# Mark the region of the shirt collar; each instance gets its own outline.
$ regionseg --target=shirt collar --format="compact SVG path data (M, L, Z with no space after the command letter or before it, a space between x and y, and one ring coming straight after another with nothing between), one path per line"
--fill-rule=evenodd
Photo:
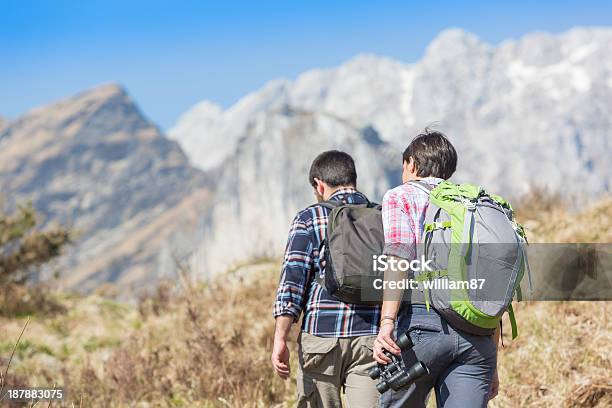
M433 185L437 185L443 181L444 181L444 179L435 177L427 177L420 179L420 180Z
M340 199L340 196L343 195L353 194L357 194L358 192L355 188L349 187L345 187L347 188L341 188L335 191L329 198L329 200L333 200L332 199L336 200Z

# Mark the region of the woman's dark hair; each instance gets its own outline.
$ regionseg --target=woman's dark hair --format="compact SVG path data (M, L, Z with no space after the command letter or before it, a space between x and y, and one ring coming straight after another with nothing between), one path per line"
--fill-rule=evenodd
M454 147L443 133L426 128L424 131L415 137L403 153L403 160L408 163L410 158L413 158L416 168L417 176L422 177L435 177L444 179L448 179L452 176L456 169L457 161L457 154Z
M357 176L354 161L349 154L336 150L332 150L323 152L316 157L312 163L309 173L309 181L312 186L316 187L315 177L327 184L331 187L346 186L356 186L356 182Z

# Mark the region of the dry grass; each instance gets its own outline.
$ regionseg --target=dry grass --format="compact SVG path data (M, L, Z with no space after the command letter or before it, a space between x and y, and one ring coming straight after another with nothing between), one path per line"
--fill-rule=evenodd
M605 197L597 201L592 201L589 206L580 211L572 210L572 206L569 202L558 195L548 193L542 190L535 190L534 193L526 195L517 207L517 218L526 228L529 240L533 243L612 243L612 196Z
M191 284L183 279L180 285L163 284L153 293L140 299L139 305L125 305L96 296L84 298L69 297L61 299L67 312L54 316L34 317L15 354L7 382L51 387L56 382L69 392L63 406L81 406L137 407L289 407L295 404L294 380L283 382L274 375L269 363L273 326L271 307L278 277L278 262L263 262L255 265L245 266L209 284ZM500 394L490 405L494 407L607 407L612 405L612 327L610 321L612 302L525 302L516 307L521 336L512 342L505 333L505 346L500 352ZM519 209L520 219L527 224L532 242L550 242L562 240L612 242L612 200L606 198L580 213L574 213L554 200L538 210L541 200ZM0 318L0 357L0 368L4 366L24 322L24 318ZM597 227L584 231L579 225L585 221ZM555 228L548 228L547 220L553 217L558 221Z
M180 289L167 283L161 285L152 293L141 298L137 306L129 306L95 296L82 299L66 298L68 313L60 316L34 318L30 327L16 351L11 372L22 385L47 386L56 382L63 385L69 394L64 406L79 405L82 398L83 406L133 406L136 401L147 402L149 407L184 406L225 406L256 407L293 406L294 382L284 382L272 374L269 361L273 324L271 306L277 281L278 264L269 262L242 268L208 285L184 283ZM14 344L15 335L21 319L0 318L0 331L7 334L0 344L0 355L4 356Z
M520 333L519 337L513 341L505 337L505 347L501 349L499 357L500 383L500 394L490 405L494 407L606 407L611 405L597 405L604 399L609 401L612 396L610 392L612 368L612 359L609 351L612 344L612 329L609 316L612 311L612 302L531 302L518 305L516 310ZM587 387L582 389L582 393L591 393L592 405L574 405L578 387Z

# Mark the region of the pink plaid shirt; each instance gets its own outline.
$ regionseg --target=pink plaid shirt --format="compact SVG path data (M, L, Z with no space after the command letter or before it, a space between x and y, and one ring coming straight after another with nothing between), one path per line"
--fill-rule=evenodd
M429 201L429 195L410 183L406 183L389 190L385 195L382 202L382 214L385 242L383 253L389 255L411 260L416 258L416 244L420 243L423 230L425 214ZM422 180L434 186L442 182L440 178L429 177Z

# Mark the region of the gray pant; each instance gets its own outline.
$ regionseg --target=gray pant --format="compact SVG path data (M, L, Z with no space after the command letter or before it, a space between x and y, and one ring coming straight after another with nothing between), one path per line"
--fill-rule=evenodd
M423 377L407 388L399 391L389 390L380 397L380 407L385 408L425 408L432 387L435 391L438 408L473 408L486 407L493 374L495 370L497 353L492 336L476 336L455 330L451 327L433 310L428 312L422 307L411 307L410 312L401 314L398 323L398 333L408 332L414 344L413 348L403 352L402 357L408 367L418 361L423 361L431 373Z
M326 337L319 337L303 332L298 339L299 366L297 374L298 408L340 408L342 404L341 392L344 391L348 408L376 408L378 401L378 393L375 387L376 382L367 375L367 370L375 365L373 358L373 343L376 336L360 336L344 338Z

